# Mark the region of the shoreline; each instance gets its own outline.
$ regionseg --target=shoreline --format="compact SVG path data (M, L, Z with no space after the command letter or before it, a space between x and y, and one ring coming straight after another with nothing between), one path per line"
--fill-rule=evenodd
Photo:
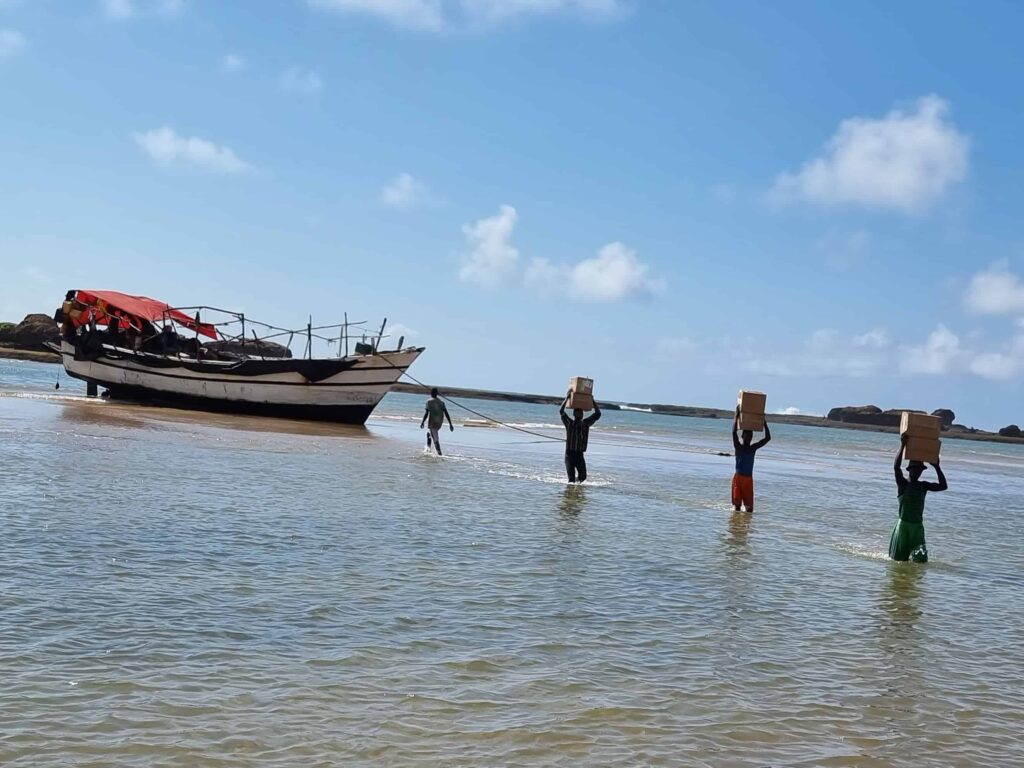
M606 401L599 401L606 410L621 410L682 417L732 420L734 413L728 410L707 407ZM483 390L456 387L438 387L448 397L546 405L557 407L564 401L562 397L524 393ZM769 414L772 423L867 432L898 434L900 428L881 425L872 425L835 421L830 421L824 417L777 414ZM982 430L971 431L945 430L942 434L942 439L955 439L1008 444L1024 444L1024 438L1006 437ZM429 395L429 387L399 382L392 387L392 391L408 394Z
M24 361L60 364L60 356L53 352L42 350L31 350L0 345L0 359L10 359Z
M650 403L641 403L608 401L603 404L607 410L623 410L681 417L732 420L733 412L729 410L705 407ZM563 402L562 397L525 393L474 389L457 387L440 387L446 396L491 401L527 403L557 407ZM777 414L769 414L773 423L846 430L898 434L898 427L831 421L824 417ZM1007 444L1024 444L1024 438L1006 437L982 430L971 431L945 430L942 434L943 439L954 439ZM43 350L32 350L0 346L0 359L9 359L21 361L58 364L60 359L57 354ZM427 395L430 388L414 384L399 382L394 385L391 391L408 394Z

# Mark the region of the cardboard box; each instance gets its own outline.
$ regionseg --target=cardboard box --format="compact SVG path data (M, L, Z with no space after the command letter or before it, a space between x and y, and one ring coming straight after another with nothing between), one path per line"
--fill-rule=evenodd
M765 415L763 414L740 412L739 427L740 431L747 431L760 432L764 431L765 419Z
M585 377L574 377L570 379L569 388L571 392L589 395L593 396L593 380Z
M932 438L937 439L940 434L942 425L941 418L917 412L903 411L901 419L900 434L910 437Z
M941 448L941 442L938 438L926 437L908 437L904 456L907 461L919 461L931 464L938 462Z
M568 408L571 410L580 409L585 411L594 410L594 405L593 395L580 392L575 392L570 396Z
M764 415L766 404L766 394L761 392L740 390L737 402L741 413L758 414Z

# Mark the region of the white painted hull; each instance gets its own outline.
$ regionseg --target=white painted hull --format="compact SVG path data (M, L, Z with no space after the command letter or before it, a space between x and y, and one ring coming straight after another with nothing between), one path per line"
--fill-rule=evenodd
M241 366L229 363L204 362L198 365L194 359L177 360L149 354L134 354L105 347L106 353L93 360L76 360L74 347L63 341L61 350L65 369L70 375L108 389L114 397L149 400L188 407L362 424L401 375L421 354L422 348L347 358L343 361L251 361ZM317 371L314 381L300 371L278 369L306 366ZM343 366L344 370L321 377L325 370Z

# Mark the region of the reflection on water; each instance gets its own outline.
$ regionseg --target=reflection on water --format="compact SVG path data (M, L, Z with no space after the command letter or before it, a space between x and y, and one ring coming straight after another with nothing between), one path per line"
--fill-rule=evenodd
M559 506L560 515L571 518L578 516L583 510L586 504L587 498L587 492L583 485L573 484L567 484L561 495Z
M728 535L724 538L732 554L749 554L748 538L751 528L753 516L753 512L735 511L730 512L728 524Z

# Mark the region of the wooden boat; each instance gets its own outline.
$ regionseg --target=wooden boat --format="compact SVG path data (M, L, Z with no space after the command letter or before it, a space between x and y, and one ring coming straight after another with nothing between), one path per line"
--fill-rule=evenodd
M209 307L172 308L163 301L111 291L71 290L54 318L61 326L61 342L50 347L60 354L67 374L88 383L92 392L103 386L112 397L197 409L359 424L363 424L398 379L425 350L421 347L406 347L382 352L386 319L377 333L367 333L364 322L312 327L312 321L304 329L290 330L254 321L241 314ZM312 357L314 340L338 345L338 357ZM290 345L296 337L306 341L305 356L291 357ZM348 349L351 340L356 340L353 355ZM273 341L288 336L285 346ZM222 322L211 322L211 317L227 318Z

